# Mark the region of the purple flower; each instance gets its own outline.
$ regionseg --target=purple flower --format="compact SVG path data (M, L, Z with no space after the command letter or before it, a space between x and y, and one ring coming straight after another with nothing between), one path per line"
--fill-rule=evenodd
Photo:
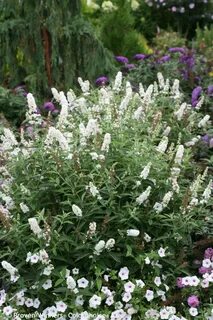
M196 106L198 102L198 100L200 96L202 91L202 87L199 86L193 89L191 99L192 107L196 107Z
M209 85L211 86L208 86L207 90L207 94L210 96L213 96L213 85Z
M195 63L195 59L193 55L194 54L183 54L180 58L180 62L186 64L189 69L193 68L193 67Z
M201 139L203 142L208 143L209 143L209 140L210 138L208 134L207 134L203 136L202 135Z
M211 259L213 256L213 248L208 248L205 250L204 257L206 259Z
M190 307L194 307L195 308L199 306L200 302L197 296L193 295L189 297L188 296L187 302Z
M178 277L176 281L176 284L178 288L183 288L184 286L183 281L182 283L182 278L180 277Z
M202 275L208 273L212 272L211 271L211 268L207 268L202 266L199 268L199 273Z
M123 56L115 56L116 61L123 64L127 64L129 62L128 58L127 58Z
M170 60L170 56L168 55L164 55L166 56L163 56L160 58L158 60L159 63L164 63Z
M50 101L46 102L45 102L43 106L43 108L47 111L51 111L51 112L55 110L55 108L54 104Z
M135 54L133 58L136 60L142 60L146 59L147 55L143 54Z
M212 148L213 148L213 139L212 137L209 141L209 147Z
M126 65L122 67L122 72L127 72L135 68L135 64L124 64Z
M104 76L101 76L97 78L95 82L96 85L99 86L104 86L109 83L108 77Z
M181 47L171 47L170 49L169 47L169 52L174 53L178 52L181 53L185 53L185 49Z

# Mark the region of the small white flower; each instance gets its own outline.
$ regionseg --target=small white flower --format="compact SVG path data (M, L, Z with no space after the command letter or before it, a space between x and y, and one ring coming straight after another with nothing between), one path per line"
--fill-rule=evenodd
M112 294L112 292L107 288L109 287L103 286L102 285L101 292L102 292L107 296L111 296Z
M42 274L49 276L52 272L52 271L54 268L55 267L51 264L46 267L44 269Z
M167 308L164 308L160 310L160 316L161 318L159 319L169 319L170 317L170 313L165 309Z
M139 288L143 288L145 285L145 283L140 279L138 280L136 280L136 284Z
M52 280L48 279L49 280L46 280L44 284L42 286L44 290L47 290L52 287Z
M63 301L60 301L56 302L56 307L58 312L60 312L64 313L66 311L67 307L67 306Z
M140 232L139 230L135 229L128 229L127 232L127 236L135 237L139 236Z
M211 266L211 260L209 259L204 259L202 262L202 266L206 268L210 268Z
M7 306L3 308L3 313L7 316L11 315L13 312L13 308L11 306Z
M144 239L146 242L150 242L151 241L151 237L146 233L144 233Z
M88 287L89 283L89 282L86 278L82 277L84 278L81 278L77 280L78 286L80 288L84 288Z
M33 299L29 298L28 297L25 301L25 305L29 308L33 306L34 304Z
M194 317L198 315L198 311L197 308L195 308L191 307L189 310L190 315Z
M159 277L155 277L154 282L158 288L161 284L161 278Z
M159 256L161 257L165 257L166 256L165 251L165 249L161 247L158 251Z
M134 283L133 283L130 281L127 282L127 284L126 282L124 286L125 292L129 292L132 293L134 291L135 287Z
M37 254L33 254L32 256L31 254L30 260L31 264L36 264L39 260L39 255Z
M38 309L40 305L40 301L37 297L33 302L33 307L36 309Z
M101 297L97 296L98 295L93 295L89 300L89 306L92 308L96 309L101 303Z
M82 217L82 211L77 205L73 204L72 206L72 210L75 215L79 217Z
M147 258L146 256L145 260L145 264L150 264L151 262L148 256Z
M16 301L16 305L19 306L23 306L25 302L25 298L23 297L18 297Z
M146 290L145 299L146 297L147 301L150 301L154 299L154 292L151 290Z
M52 317L55 318L56 317L58 312L55 306L51 306L53 307L48 308L48 317Z
M130 292L126 292L123 294L122 301L127 302L129 302L132 298L131 293Z
M83 295L80 295L76 297L75 301L75 305L78 306L83 306L84 302Z
M114 300L113 296L109 296L109 298L108 296L105 302L106 305L111 306L113 303L114 305Z
M76 268L72 269L73 276L74 275L78 275L79 273L79 269L77 268Z
M122 267L124 268L121 268L118 274L118 275L121 279L122 280L127 280L129 276L129 271L127 267Z

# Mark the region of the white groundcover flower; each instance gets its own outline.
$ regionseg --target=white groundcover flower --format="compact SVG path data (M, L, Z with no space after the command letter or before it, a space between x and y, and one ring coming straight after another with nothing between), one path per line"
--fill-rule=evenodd
M96 309L101 303L101 297L97 296L98 295L93 295L89 300L89 306L92 308Z
M121 268L118 274L118 275L121 279L122 280L127 280L129 276L129 269L126 267L122 267L124 268Z

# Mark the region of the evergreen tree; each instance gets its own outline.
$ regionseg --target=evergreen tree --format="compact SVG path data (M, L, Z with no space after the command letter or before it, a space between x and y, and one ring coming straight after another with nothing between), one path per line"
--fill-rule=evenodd
M101 74L112 71L112 60L111 55L103 46L94 34L93 30L89 23L83 19L80 13L80 0L0 0L0 82L12 86L24 80L29 86L32 91L36 90L42 92L50 86L55 86L62 88L64 84L68 87L72 86L76 80L78 76L91 80Z

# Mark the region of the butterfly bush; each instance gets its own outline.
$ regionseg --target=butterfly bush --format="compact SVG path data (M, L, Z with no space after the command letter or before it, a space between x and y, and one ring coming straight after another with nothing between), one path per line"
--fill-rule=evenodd
M91 89L88 81L78 80L82 93L78 95L71 90L66 94L53 88L54 103L61 111L57 118L49 116L46 126L41 126L42 121L32 94L28 94L29 109L26 115L34 133L31 137L23 129L18 135L6 128L1 138L0 154L1 160L0 210L1 236L1 278L0 305L1 319L20 319L28 317L39 319L94 319L98 320L111 319L171 319L213 319L212 293L213 271L213 249L208 247L201 262L196 256L196 243L205 236L205 240L212 232L211 196L212 182L208 168L198 168L193 159L193 149L209 123L208 118L203 119L201 111L184 102L179 87L179 80L172 82L158 74L158 79L146 89L140 84L138 92L134 92L129 82L124 82L120 71L111 87L103 85L98 89ZM195 269L193 259L197 260Z

